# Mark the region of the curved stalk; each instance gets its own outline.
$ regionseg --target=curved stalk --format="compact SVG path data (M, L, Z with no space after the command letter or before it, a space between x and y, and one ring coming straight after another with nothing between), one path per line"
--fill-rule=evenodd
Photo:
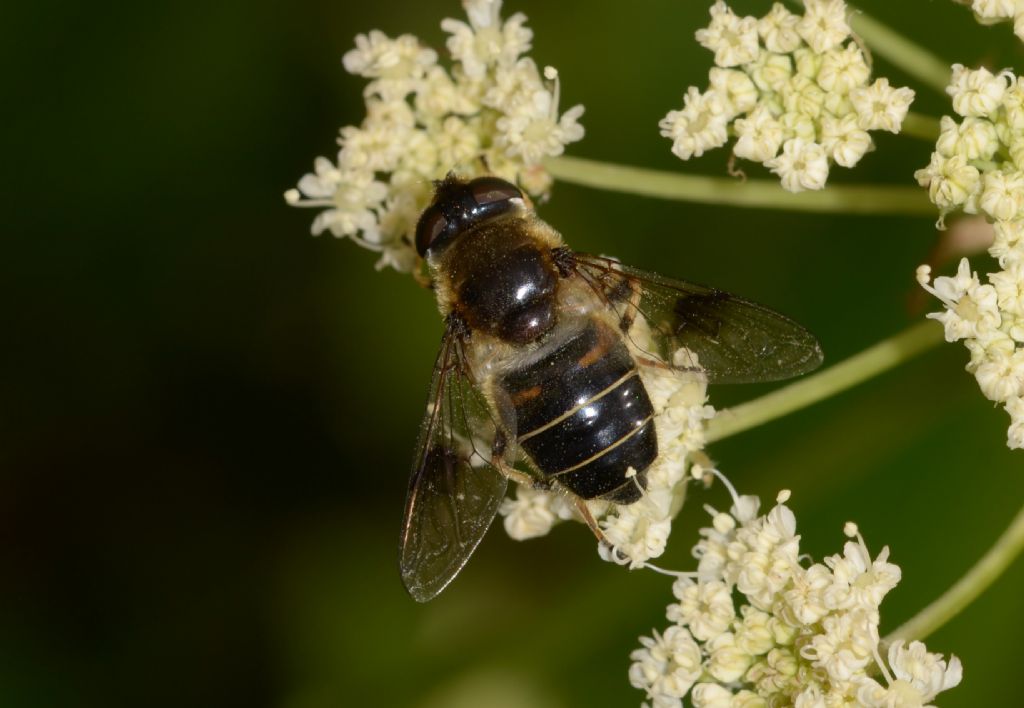
M898 639L913 640L922 640L954 617L972 602L995 581L1024 549L1024 508L1022 508L993 546L963 577L936 600L883 639L884 643L889 644Z
M857 354L829 368L752 401L719 412L708 424L705 438L709 443L757 426L824 399L873 377L910 359L943 341L943 328L930 320L915 324L898 334L880 342Z
M820 191L793 193L783 190L777 181L702 176L628 166L576 157L561 156L545 160L545 166L556 179L594 188L666 199L757 208L816 212L882 215L889 214L935 217L936 209L928 200L926 191L917 187L893 185L831 185Z
M940 93L944 93L952 72L949 64L926 49L916 44L881 22L856 9L850 19L851 29L865 41L873 53L884 58L892 64Z

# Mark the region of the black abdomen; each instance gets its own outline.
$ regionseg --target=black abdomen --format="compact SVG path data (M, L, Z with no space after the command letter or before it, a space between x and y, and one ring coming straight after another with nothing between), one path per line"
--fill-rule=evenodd
M601 497L623 505L638 500L645 481L645 471L657 456L657 441L653 423L653 409L634 362L623 342L603 324L589 320L582 328L549 354L504 377L502 384L514 407L517 438L522 448L547 477L555 479L577 495L586 499ZM637 483L625 476L629 466L637 471Z

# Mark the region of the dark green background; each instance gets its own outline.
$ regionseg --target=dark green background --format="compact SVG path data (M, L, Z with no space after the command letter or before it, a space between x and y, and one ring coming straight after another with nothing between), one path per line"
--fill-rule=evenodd
M313 212L286 208L281 197L321 154L333 155L337 127L360 121L362 80L345 75L339 61L358 31L413 32L441 50L440 18L462 14L457 2L230 2L213 3L7 3L0 18L6 140L0 414L0 704L7 706L523 706L639 705L642 695L627 685L628 656L638 635L663 626L670 582L600 562L587 530L571 524L540 540L517 544L492 531L458 581L436 601L421 607L407 598L398 579L395 547L409 461L441 326L432 298L404 276L373 271L374 256L347 242L307 234ZM1024 452L1005 449L1006 416L978 393L961 346L948 345L833 400L712 446L711 453L740 489L770 497L790 487L805 550L817 558L841 549L843 522L856 519L873 550L888 543L905 579L883 605L883 631L894 627L953 583L997 537L1024 497ZM558 184L542 213L575 247L731 290L786 311L818 334L831 363L913 323L914 268L926 260L936 238L931 218L819 216L660 202ZM571 154L676 170L724 174L725 150L683 165L655 127L691 83L704 86L711 56L692 40L710 2L667 0L626 3L522 0L505 9L527 11L536 34L534 58L561 70L564 108L582 101L587 137ZM929 648L963 658L965 682L939 700L942 706L1014 705L1022 654L1024 566L1019 560L982 598L929 640ZM1024 67L1024 58L1008 24L984 29L949 0L872 1L863 7L953 61ZM926 142L883 134L855 172L837 169L831 181L907 183L931 152ZM664 566L687 569L704 502L726 505L718 490L695 494L676 525ZM919 90L918 112L949 112L946 100L879 61L879 72ZM747 399L766 389L745 387L712 391L719 407ZM770 3L745 2L739 10L763 13Z

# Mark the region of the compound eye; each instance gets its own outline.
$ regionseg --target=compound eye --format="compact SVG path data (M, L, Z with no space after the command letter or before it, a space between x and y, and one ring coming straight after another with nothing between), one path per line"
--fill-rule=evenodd
M515 185L496 177L484 177L473 180L468 186L472 196L476 203L481 206L512 199L522 199L522 193Z
M444 235L448 228L448 221L440 210L432 206L423 213L418 223L416 237L416 246L420 256L425 256L427 251L434 245L438 238Z

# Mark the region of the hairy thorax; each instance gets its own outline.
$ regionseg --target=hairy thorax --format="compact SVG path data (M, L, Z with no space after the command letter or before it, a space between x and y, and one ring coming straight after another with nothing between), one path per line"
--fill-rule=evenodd
M560 243L553 242L557 234L544 232L539 237L535 226L526 217L511 216L482 224L464 235L440 256L443 260L436 272L444 273L437 285L441 307L459 316L470 330L515 345L527 345L540 339L556 325L561 278L551 250Z

